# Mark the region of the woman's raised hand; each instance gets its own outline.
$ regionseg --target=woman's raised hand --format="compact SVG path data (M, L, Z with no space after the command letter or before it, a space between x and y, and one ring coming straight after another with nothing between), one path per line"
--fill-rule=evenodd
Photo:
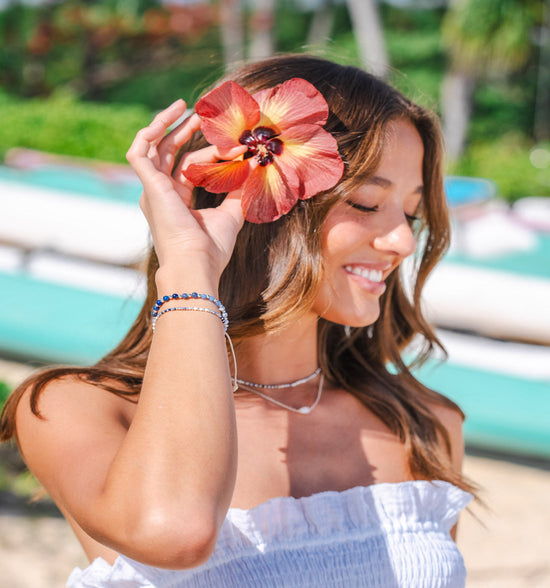
M193 186L182 174L182 169L191 163L214 162L220 159L233 159L247 150L244 146L221 152L216 146L210 146L195 152L185 154L175 170L173 169L177 151L200 127L200 119L195 113L167 134L166 130L184 114L187 104L182 100L178 100L155 117L151 124L138 132L127 154L127 159L143 184L144 190L140 200L140 206L149 224L160 267L173 273L195 271L200 267L217 279L229 261L237 235L244 222L240 201L240 191L230 193L221 205L216 208L197 210L190 209Z

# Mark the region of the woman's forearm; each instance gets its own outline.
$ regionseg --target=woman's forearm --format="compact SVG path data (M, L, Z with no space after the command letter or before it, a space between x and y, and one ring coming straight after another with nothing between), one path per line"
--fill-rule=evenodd
M120 538L134 550L137 545L153 543L152 555L168 549L166 565L198 565L194 560L207 556L214 543L230 502L236 473L237 455L235 416L223 325L219 319L208 313L193 311L167 313L158 320L150 351L138 405L127 435L110 467L100 500L127 531L129 536ZM186 277L190 290L216 295L216 284L206 276L199 276L196 271L193 278ZM185 291L161 278L158 282L159 292L169 293ZM180 301L169 301L164 307L183 306ZM148 559L138 546L140 561ZM201 300L202 307L210 304Z

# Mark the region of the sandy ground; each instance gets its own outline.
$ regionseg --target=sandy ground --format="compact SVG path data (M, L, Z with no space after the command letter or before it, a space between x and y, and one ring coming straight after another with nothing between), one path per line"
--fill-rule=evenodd
M460 522L458 542L464 555L468 572L467 588L550 588L550 462L531 463L470 453L465 459L465 473L484 488L482 497L490 509L485 510L477 506L463 515ZM63 587L68 574L75 565L85 566L86 560L68 525L53 507L47 504L35 506L28 505L10 495L0 494L0 585L12 588L50 588ZM16 381L25 375L26 369L0 361L0 378Z
M473 508L471 512L480 517L479 522L468 512L463 514L459 525L458 544L464 555L468 573L467 588L550 588L550 463L528 464L510 460L468 455L465 461L465 472L484 488L482 495L488 509Z

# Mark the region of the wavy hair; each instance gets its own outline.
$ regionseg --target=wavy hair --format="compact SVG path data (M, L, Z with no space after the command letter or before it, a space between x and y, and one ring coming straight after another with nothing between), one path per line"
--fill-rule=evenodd
M330 113L325 128L336 138L345 166L344 176L336 188L299 203L291 212L272 223L260 224L245 223L238 236L233 254L221 278L220 293L231 319L230 334L236 344L251 336L281 329L306 313L313 305L323 274L321 235L324 220L334 203L344 199L376 171L386 141L388 123L399 119L410 121L419 133L424 146L422 218L416 232L422 244L417 254L415 276L405 285L401 272L393 272L387 281L387 288L381 299L381 314L373 326L346 331L345 327L320 318L318 329L319 362L328 381L350 392L385 423L404 444L413 476L420 479L443 479L471 491L473 486L438 457L438 446L441 438L450 454L449 434L429 406L434 403L461 411L452 401L421 384L411 373L412 365L420 365L441 344L422 314L420 302L422 288L429 273L447 249L449 240L449 220L444 195L442 165L442 140L438 120L432 113L413 103L388 84L355 67L339 65L307 54L276 57L246 66L229 76L252 93L274 86L294 77L306 79L320 91L329 105ZM130 396L139 394L152 336L150 310L156 298L155 275L159 262L152 249L147 266L148 294L139 315L121 343L93 367L59 367L34 375L15 390L8 400L0 421L0 437L5 440L15 435L15 410L23 392L29 388L32 411L39 416L38 402L41 393L51 380L70 375L119 395ZM193 207L200 208L217 206L225 196L210 194L199 188L195 190ZM423 342L409 362L403 361L403 351L414 338ZM197 149L207 144L198 133L181 151Z

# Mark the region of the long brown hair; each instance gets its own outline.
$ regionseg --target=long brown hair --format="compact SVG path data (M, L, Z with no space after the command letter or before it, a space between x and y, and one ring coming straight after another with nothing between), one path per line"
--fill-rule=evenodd
M311 308L322 277L321 233L323 222L330 208L373 174L378 165L385 142L388 122L398 119L410 121L418 131L424 145L422 223L417 229L422 243L416 264L417 270L408 291L399 272L392 272L381 300L381 315L370 328L353 328L350 333L341 325L320 318L318 332L320 364L327 380L353 394L385 423L405 443L413 476L422 479L444 479L471 491L471 485L438 457L437 448L441 437L450 453L449 434L429 406L434 403L460 411L453 402L419 383L411 373L411 363L421 364L440 343L422 315L420 301L422 288L430 271L445 252L449 241L449 224L443 189L441 133L437 119L429 112L411 102L390 86L362 70L303 55L279 56L246 66L229 77L251 92L272 87L294 77L306 79L320 91L329 105L330 115L325 127L336 138L345 166L344 176L336 188L297 205L292 211L275 222L264 224L246 223L238 236L234 252L220 282L220 295L230 315L230 334L236 344L252 335L282 329ZM30 402L33 412L39 416L38 399L45 386L54 379L71 375L117 394L127 396L139 394L152 336L150 310L156 297L154 278L159 263L153 249L147 262L148 294L140 313L124 340L92 368L55 368L31 377L14 392L6 404L0 423L0 437L5 440L15 435L15 409L24 390L31 388ZM193 206L199 208L216 206L223 198L196 188ZM403 350L416 336L425 343L407 365L402 358ZM206 144L200 133L184 149L195 149Z

